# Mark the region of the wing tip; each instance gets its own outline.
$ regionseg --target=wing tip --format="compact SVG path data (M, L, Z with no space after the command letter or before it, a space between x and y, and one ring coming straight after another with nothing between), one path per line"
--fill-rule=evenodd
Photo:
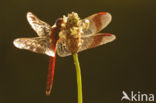
M17 46L17 40L16 38L13 42L13 44L16 48Z
M111 35L113 36L113 40L117 39L116 38L116 36L115 35Z
M108 42L111 42L115 40L116 38L117 37L113 34L108 33L104 33L103 35L108 37L109 39L110 37L110 41Z
M13 45L16 47L20 49L23 48L24 45L20 44L19 41L21 39L16 39L13 41Z
M28 22L36 21L37 17L31 12L27 12L27 17L26 15Z
M27 18L27 19L34 14L31 12L27 12L27 16L26 14Z
M112 21L112 17L110 13L106 12L100 12L96 14L95 14L93 18L92 19L94 22L98 32L99 31L100 31L106 27L107 27L108 24Z
M27 15L32 15L33 13L29 11L28 10Z
M107 14L103 16L103 20L104 18L107 19L107 26L112 20L112 15L111 14L107 12Z
M112 39L111 40L110 42L114 41L116 38L117 37L113 34L111 34Z
M115 40L116 38L117 37L113 34L106 33L103 35L107 36L111 36L112 40Z

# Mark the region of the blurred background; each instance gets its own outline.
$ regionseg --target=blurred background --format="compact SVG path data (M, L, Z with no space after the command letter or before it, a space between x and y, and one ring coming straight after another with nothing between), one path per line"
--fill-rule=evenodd
M155 61L156 53L156 48L155 44L156 38L156 5L155 0L1 0L0 3L0 71L0 103L60 103L64 102L69 103L77 103L77 87L75 67L71 56L63 58L57 56L53 89L50 96L46 96L45 93L46 82L48 69L49 57L45 55L36 54L25 50L19 50L13 46L13 39L21 37L33 37L37 35L31 28L26 19L26 13L30 11L37 15L41 19L53 25L56 19L74 11L78 13L81 18L84 18L95 13L105 11L112 13L112 21L109 26L100 32L114 33L117 38L114 42L92 49L79 53L79 58L81 66L83 86L83 99L84 103L121 103L122 91L126 91L127 93L140 91L142 93L152 93L156 95L156 59Z

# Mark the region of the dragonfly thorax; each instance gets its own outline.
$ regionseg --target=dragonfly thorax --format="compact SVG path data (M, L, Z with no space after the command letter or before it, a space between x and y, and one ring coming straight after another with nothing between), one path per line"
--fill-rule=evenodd
M59 34L61 30L61 25L63 22L64 21L60 18L61 19L57 19L55 25L56 26L53 26L51 30L50 37L51 48L54 49L55 49L56 45L57 42L59 38Z

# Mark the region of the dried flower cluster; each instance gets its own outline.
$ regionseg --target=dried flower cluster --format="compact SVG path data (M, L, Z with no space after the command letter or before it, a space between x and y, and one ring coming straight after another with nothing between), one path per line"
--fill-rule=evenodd
M87 29L87 28L89 24L89 22L85 23L87 22L82 22L82 19L81 21L77 13L73 12L70 15L69 13L67 17L65 16L63 16L62 31L61 29L60 35L59 33L60 38L66 39L66 43L67 47L70 51L72 54L77 53L82 44L81 35L83 33L83 29Z

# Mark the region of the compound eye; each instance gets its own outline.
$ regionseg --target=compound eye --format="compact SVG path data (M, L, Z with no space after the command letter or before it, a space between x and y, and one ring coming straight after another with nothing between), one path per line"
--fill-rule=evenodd
M58 18L56 21L56 26L62 27L61 26L61 25L63 21L63 19L62 18Z

